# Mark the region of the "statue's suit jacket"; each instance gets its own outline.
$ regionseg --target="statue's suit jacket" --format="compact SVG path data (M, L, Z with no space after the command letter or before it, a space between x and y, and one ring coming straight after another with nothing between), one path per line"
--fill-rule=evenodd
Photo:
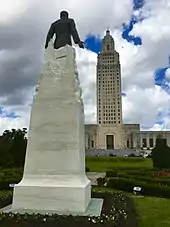
M46 43L48 44L51 38L52 39L54 35L54 33L56 37L54 43L54 48L57 49L66 45L67 44L72 46L71 37L72 36L75 43L76 44L77 44L81 41L80 40L76 27L74 20L70 18L62 18L58 20L51 24L51 26L47 35Z

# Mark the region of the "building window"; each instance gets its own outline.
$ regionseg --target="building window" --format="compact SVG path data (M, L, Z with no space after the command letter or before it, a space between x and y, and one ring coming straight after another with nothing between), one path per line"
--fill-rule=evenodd
M147 139L143 138L143 144L142 142L143 146L143 147L147 147L146 140Z
M94 141L92 139L91 143L91 147L94 148Z
M127 148L129 148L130 147L129 142L129 140L127 140Z
M107 50L111 49L110 48L109 44L108 46L107 44Z
M149 146L152 147L153 147L153 138L150 138L149 141Z

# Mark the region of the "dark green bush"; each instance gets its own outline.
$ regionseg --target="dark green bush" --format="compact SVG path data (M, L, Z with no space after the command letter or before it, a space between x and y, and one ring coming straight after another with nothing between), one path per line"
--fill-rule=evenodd
M151 155L152 159L154 168L165 169L166 169L170 168L170 149L167 145L166 143L166 139L159 138L158 137L156 141L156 145L155 147L152 151L152 157Z
M13 183L17 183L21 181L22 177L22 174L23 170L19 168L17 169L6 169L2 170L1 168L0 173L0 190L8 190L10 189L9 184Z
M103 187L106 182L106 179L101 177L99 178L97 178L97 182L98 186L102 187L102 185Z
M150 183L139 181L135 179L129 178L130 179L125 178L121 178L115 177L117 178L110 178L107 183L107 187L112 188L113 188L129 192L131 192L133 191L133 187L138 186L142 188L142 194L146 195L153 196L163 197L170 198L170 187L163 185L156 184L152 182L153 183Z
M116 171L106 171L106 177L117 177L118 176L118 172Z
M116 177L112 177L114 178L110 178L107 183L107 187L112 188L113 188L129 192L132 192L133 191L133 187L136 186L141 186L136 183L135 182L133 179L122 178Z
M86 172L90 172L90 170L87 166L86 168Z
M118 174L119 177L129 179L133 179L137 181L149 183L151 183L159 185L170 186L170 178L155 178L152 176L147 176L143 175L145 176L139 175L138 177L138 175L122 174Z

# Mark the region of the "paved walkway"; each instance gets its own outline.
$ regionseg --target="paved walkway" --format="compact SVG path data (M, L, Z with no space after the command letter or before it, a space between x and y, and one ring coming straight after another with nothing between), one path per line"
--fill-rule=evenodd
M92 185L97 185L97 180L96 182L97 178L102 177L102 178L105 177L106 173L104 172L87 172L86 174L88 179L90 180Z

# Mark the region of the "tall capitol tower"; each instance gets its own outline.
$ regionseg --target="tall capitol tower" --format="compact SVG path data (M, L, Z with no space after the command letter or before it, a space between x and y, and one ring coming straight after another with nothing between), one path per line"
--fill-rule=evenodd
M109 30L107 30L106 34L102 40L102 47L101 51L98 55L97 66L97 112L97 124L85 125L85 133L86 149L94 148L103 149L114 149L125 148L127 139L126 132L125 128L122 121L122 109L121 86L121 70L119 58L119 53L115 49L115 45L113 37L111 35Z
M98 135L98 141L99 147L104 147L108 149L112 149L116 147L122 147L122 129L123 125L122 120L122 110L121 87L121 70L119 58L119 53L115 49L115 45L113 37L111 35L109 30L107 30L105 35L102 41L102 51L98 54L97 69L97 113Z
M110 30L107 30L105 36L102 41L102 49L100 53L98 54L97 73L97 123L100 124L112 125L115 124L122 124L122 112L121 89L121 73L119 57L119 53L115 50L115 46L113 38L110 34Z

